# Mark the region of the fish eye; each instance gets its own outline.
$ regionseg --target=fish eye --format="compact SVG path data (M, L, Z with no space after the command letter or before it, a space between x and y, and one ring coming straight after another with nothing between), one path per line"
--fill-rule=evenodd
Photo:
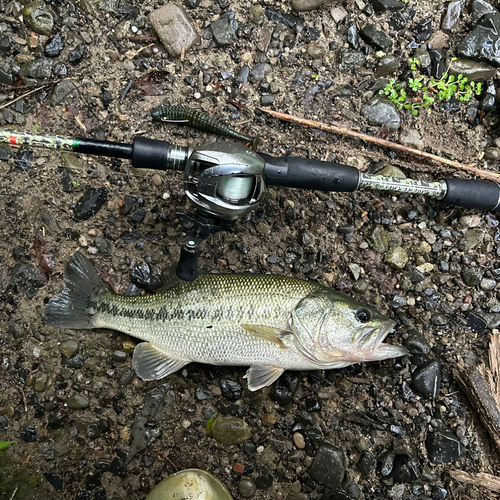
M362 323L366 323L370 321L371 319L371 312L365 309L358 309L356 312L356 319Z

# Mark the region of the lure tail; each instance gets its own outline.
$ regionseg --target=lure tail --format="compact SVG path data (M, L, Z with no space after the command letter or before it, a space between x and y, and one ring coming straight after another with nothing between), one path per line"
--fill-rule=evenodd
M66 269L63 291L58 295L50 299L46 306L44 314L44 320L47 325L58 327L76 329L90 329L95 327L93 322L94 308L98 297L103 293L109 292L108 288L97 274L94 268L85 256L77 251L70 259Z

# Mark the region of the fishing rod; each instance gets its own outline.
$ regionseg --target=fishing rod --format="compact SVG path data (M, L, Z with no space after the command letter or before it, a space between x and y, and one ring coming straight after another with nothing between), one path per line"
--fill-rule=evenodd
M366 174L351 166L297 157L285 157L277 158L264 153L258 153L235 142L223 141L192 148L175 145L165 141L136 137L131 144L82 138L39 135L0 129L0 142L18 146L33 146L130 160L134 168L183 171L185 192L195 209L195 215L180 214L180 218L194 222L194 227L181 251L177 274L182 280L191 281L196 278L200 243L219 230L232 231L234 222L256 208L261 200L267 185L336 192L353 192L359 189L368 189L427 195L449 205L495 212L500 209L500 184L488 181L448 178L434 182Z

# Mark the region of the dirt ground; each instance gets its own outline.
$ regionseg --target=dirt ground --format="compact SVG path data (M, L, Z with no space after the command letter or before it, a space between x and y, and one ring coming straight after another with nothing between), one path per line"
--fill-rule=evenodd
M254 499L437 499L441 488L453 499L482 499L494 495L478 486L463 486L450 478L449 469L499 474L498 452L451 372L458 362L487 362L489 340L500 315L497 278L498 221L495 215L447 207L426 197L361 191L346 194L270 188L260 208L236 223L234 233L219 232L202 244L200 267L208 271L273 273L317 281L374 306L398 322L393 342L402 343L414 331L432 347L427 354L332 371L299 373L297 391L289 404L279 404L275 386L252 394L243 379L245 369L191 365L160 383L144 382L132 373L133 339L114 331L74 331L51 328L41 322L45 302L61 290L64 266L77 249L85 253L105 280L121 294L131 290L129 272L142 260L164 272L176 263L188 228L175 214L191 210L178 172L138 171L125 161L33 148L28 167L20 168L18 148L5 147L11 158L0 162L0 412L0 441L16 442L0 453L0 499L33 499L144 499L157 482L175 471L193 467L213 472L240 499L238 463L258 486ZM48 1L59 20L51 36L60 32L66 45L54 61L64 62L77 44L84 43L85 55L78 65L66 63L68 76L39 80L44 86L22 99L24 108L4 107L2 129L131 142L137 134L190 147L224 139L183 126L148 122L149 110L167 101L203 109L237 130L263 138L261 151L276 156L298 156L346 163L371 172L389 164L400 168L407 177L434 181L455 174L450 168L359 141L277 121L258 112L263 93L275 95L271 109L325 122L335 122L396 141L409 130L418 131L428 152L496 171L499 165L482 157L497 135L494 129L467 119L467 104L453 115L438 107L415 118L403 111L401 131L392 134L367 124L360 111L373 92L375 49L367 49L367 63L354 70L342 65L348 19L363 25L368 18L353 0L342 1L349 18L336 26L329 6L299 14L307 27L319 30L319 39L267 20L259 26L249 20L250 3L201 2L197 8L186 9L201 37L201 43L186 53L183 61L170 57L156 38L145 15L165 2L131 0L110 13L99 9L99 2L76 2ZM308 475L318 447L324 440L344 450L347 473L337 493L327 489ZM387 449L411 458L419 469L417 478L401 486L378 469L367 476L356 465L366 450L379 459ZM253 447L220 445L205 431L210 415L235 415L250 424ZM438 465L429 461L425 444L429 431L442 428L458 435L466 451L456 462ZM442 371L437 399L404 392L417 365L439 359ZM445 4L408 1L416 15L407 29L395 36L393 53L403 62L412 54L406 47L414 25L430 16L438 28ZM165 391L162 411L147 417L150 443L133 457L132 425L153 390ZM217 46L208 25L229 10L244 28L232 46ZM107 203L85 222L73 218L73 208L89 187L107 189ZM43 38L6 10L10 2L0 1L0 32L14 39ZM242 66L264 61L273 66L268 80L240 83L236 77ZM470 31L469 15L463 15L446 42L450 50ZM385 261L389 247L406 248L409 262L400 270ZM50 103L55 80L70 80L75 87L60 103ZM222 379L241 383L242 396L234 401L220 393ZM0 85L0 106L32 90ZM0 55L0 60L38 52L20 43ZM384 227L387 249L377 252L371 235L375 226ZM471 311L489 323L478 333L467 327ZM70 338L78 343L77 357L65 358L60 346ZM371 15L371 21L386 32L393 12ZM291 437L298 428L307 436L307 448L298 450ZM480 269L480 283L468 285L460 272ZM268 0L261 5L290 13L289 2ZM275 30L265 53L257 48L265 30ZM144 74L165 70L163 81L144 84ZM429 263L421 282L411 282L412 271ZM71 408L67 402L80 395L89 403L83 408ZM310 69L305 81L295 86L298 70ZM325 91L310 90L317 82L333 82ZM134 198L130 214L123 215L126 196ZM308 45L314 42L323 52L315 59ZM366 292L355 287L359 279L367 281ZM484 278L495 281L490 290L483 283ZM317 401L320 409L311 409L309 401ZM436 305L425 305L437 293ZM270 485L258 480L272 476ZM19 272L21 263L33 265ZM15 118L9 123L5 109Z

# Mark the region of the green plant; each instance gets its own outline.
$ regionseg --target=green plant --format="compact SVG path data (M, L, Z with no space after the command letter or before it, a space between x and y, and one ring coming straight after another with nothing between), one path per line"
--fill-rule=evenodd
M1 450L8 447L9 446L15 443L14 441L10 441L6 442L0 442L0 450Z
M414 95L408 95L403 84L397 82L396 78L391 78L388 84L379 93L386 96L390 100L400 109L410 109L413 116L417 116L420 108L428 108L428 112L431 113L431 107L435 100L447 101L454 97L462 102L468 102L474 95L479 96L482 90L482 83L468 82L468 78L461 74L456 77L448 73L450 65L440 79L432 77L428 78L419 74L417 68L420 64L419 59L413 58L408 60L411 68L415 73L413 78L408 78L407 86Z

